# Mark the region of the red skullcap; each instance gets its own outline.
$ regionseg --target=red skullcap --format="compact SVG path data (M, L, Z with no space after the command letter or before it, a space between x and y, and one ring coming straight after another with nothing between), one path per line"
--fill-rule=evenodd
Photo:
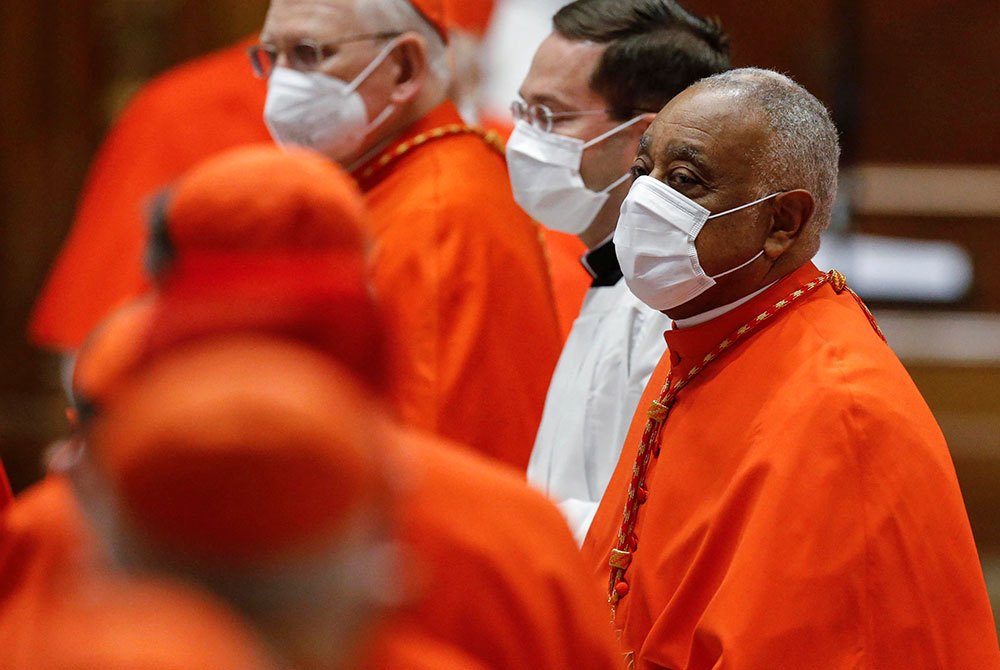
M334 163L316 153L300 148L284 149L268 144L247 146L224 152L201 163L177 181L172 189L166 211L168 237L176 252L221 250L294 251L333 250L364 252L366 216L363 199L354 181Z
M120 497L127 520L150 541L178 554L229 565L281 558L328 544L355 510L375 503L381 483L375 455L378 440L372 437L375 421L366 396L338 366L318 353L294 343L259 335L211 337L176 349L152 361L113 393L95 422L88 444Z
M360 378L377 388L384 383L384 327L369 287L365 265L366 241L364 200L351 178L333 163L313 152L281 149L271 145L239 148L211 159L195 168L177 183L165 212L167 237L172 248L172 260L166 264L149 346L152 353L213 333L256 331L292 338L318 348L350 368Z
M446 9L449 27L460 29L482 37L485 33L491 20L495 4L495 0L445 0Z
M445 7L445 2L442 0L409 0L414 7L438 32L444 41L448 42L448 32L449 24Z

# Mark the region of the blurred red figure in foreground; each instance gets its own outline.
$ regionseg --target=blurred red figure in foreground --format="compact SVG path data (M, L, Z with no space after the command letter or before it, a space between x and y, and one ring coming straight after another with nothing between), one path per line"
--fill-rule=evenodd
M344 176L331 163L300 153L255 146L219 157L176 186L163 208L166 253L160 256L159 292L105 326L81 352L75 381L84 437L90 441L74 479L94 517L103 520L102 537L120 538L110 546L120 558L156 557L154 564L172 563L251 613L260 592L235 590L214 571L200 572L184 557L197 556L199 564L246 566L249 559L278 567L290 554L275 549L293 546L270 535L311 529L319 510L300 488L278 483L261 487L259 477L280 477L283 453L253 440L277 430L255 428L244 439L219 440L223 419L198 414L236 405L203 395L243 392L243 385L258 392L301 387L316 375L328 385L337 376L356 386L355 398L308 393L327 400L297 414L296 425L361 424L366 454L384 454L368 476L365 463L356 472L358 491L373 495L371 509L387 498L386 524L406 559L399 589L387 588L390 616L373 642L373 665L394 653L403 634L469 657L486 667L606 668L615 666L615 654L596 591L582 578L580 558L557 511L515 475L457 446L395 427L386 418L385 366L369 365L387 338L364 276L364 213ZM247 208L246 191L207 186L227 182L224 174L258 172L308 175L308 179L278 179L281 188ZM253 621L273 643L278 640L294 657L316 658L327 651L311 633L285 629L262 613ZM193 355L200 348L198 363L171 369L185 372L166 385L164 371L150 377L144 412L133 408L140 396L133 386L173 356ZM332 603L295 601L296 589L288 589L286 606L318 622L332 615ZM260 338L311 363L274 365L257 349ZM240 525L226 518L234 512L252 517L263 504L267 522ZM201 389L195 406L180 398L187 387ZM221 504L220 491L242 502L232 507ZM377 563L383 551L354 552ZM326 170L325 181L316 182L316 169ZM338 430L332 435L357 435L357 431ZM110 501L102 492L115 491L119 497ZM289 209L283 204L294 200L303 206ZM314 543L295 551L311 553ZM288 370L302 371L296 382Z
M234 146L270 140L262 115L267 86L255 78L246 57L246 47L256 39L249 37L236 44L179 66L150 81L131 101L113 125L91 167L71 229L36 302L29 328L30 340L46 348L69 351L77 349L91 331L117 307L142 294L149 285L142 261L148 238L146 223L150 197L203 159Z

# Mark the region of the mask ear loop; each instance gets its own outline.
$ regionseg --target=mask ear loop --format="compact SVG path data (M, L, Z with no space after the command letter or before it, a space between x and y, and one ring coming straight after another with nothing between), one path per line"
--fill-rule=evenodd
M749 203L721 212L712 214L706 218L711 219L719 217L745 209L765 201L778 195L786 192L784 191L779 191Z
M764 254L764 250L762 248L760 252L747 261L731 269L715 275L711 275L711 279L717 279L730 274L739 270L749 265L755 261L759 258Z
M370 133L386 121L391 114L395 111L396 107L394 104L389 104L379 113L371 123L369 123L365 130L366 135Z
M348 90L353 93L372 73L376 69L380 66L391 52L400 43L400 37L396 37L389 42L379 53L348 85Z
M600 135L584 143L582 147L584 149L588 148L597 144L625 129L633 125L643 118L643 115L639 115Z
M357 87L366 80L369 75L383 63L390 53L400 43L400 37L396 37L389 42L379 53L351 82L348 86L348 90L353 93L356 92ZM364 131L366 136L385 122L391 114L395 111L396 107L394 104L388 104L367 126Z
M709 216L708 219L711 219L735 212L758 204L785 192L786 191L779 191L744 205ZM728 275L741 269L751 264L765 254L762 248L757 254L747 261L729 270L712 276L712 280Z
M583 144L581 148L581 151L597 144L625 129L633 125L643 118L641 114L600 135ZM599 192L602 194L606 194L618 187L632 175L630 171L604 189Z
M627 180L631 177L631 171L625 173L622 177L617 180L601 191L599 193L605 194L609 193Z

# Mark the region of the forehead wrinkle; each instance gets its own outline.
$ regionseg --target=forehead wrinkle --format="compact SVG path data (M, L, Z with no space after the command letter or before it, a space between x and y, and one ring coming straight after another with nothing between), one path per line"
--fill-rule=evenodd
M262 40L265 36L271 41L280 41L286 44L309 41L336 40L359 29L359 20L352 3L312 1L287 1L281 4L273 3L262 30Z

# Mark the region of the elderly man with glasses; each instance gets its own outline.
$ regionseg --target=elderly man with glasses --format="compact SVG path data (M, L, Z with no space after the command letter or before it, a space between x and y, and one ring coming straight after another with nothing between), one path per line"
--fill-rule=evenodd
M552 290L538 226L516 206L511 195L501 149L495 137L464 124L452 103L446 100L449 75L445 47L447 28L442 0L272 0L258 45L248 49L255 70L269 82L264 119L277 143L312 147L351 171L366 196L375 242L372 260L372 279L394 331L396 393L404 420L469 445L479 451L521 469L526 466L560 343Z
M528 479L558 503L581 542L615 467L637 402L665 347L662 333L670 327L669 318L643 305L628 292L611 243L621 204L629 188L629 173L639 139L659 110L674 96L696 80L729 67L728 39L718 26L691 13L672 0L578 0L563 7L553 18L554 30L538 50L512 109L517 125L508 145L507 157L515 200L532 216L546 227L577 235L589 250L581 261L593 279L581 311L574 324L552 380L528 469Z

